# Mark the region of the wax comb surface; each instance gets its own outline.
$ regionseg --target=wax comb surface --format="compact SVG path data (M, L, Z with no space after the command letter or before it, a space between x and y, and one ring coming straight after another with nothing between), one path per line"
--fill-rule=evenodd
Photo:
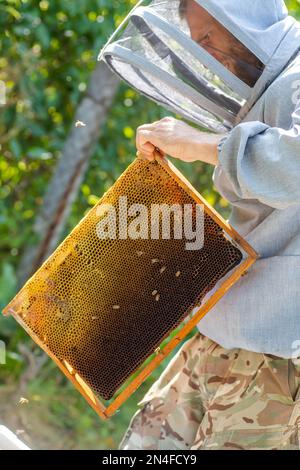
M3 312L13 315L36 341L46 350L68 376L77 381L81 392L97 404L96 399L110 400L127 380L161 344L164 339L201 303L205 295L228 273L242 263L243 251L224 234L224 225L219 225L216 213L210 213L209 206L205 204L204 225L204 246L197 250L186 250L188 240L184 236L180 239L151 239L149 223L147 239L120 239L119 228L115 239L99 239L99 221L104 217L103 204L110 204L115 208L117 219L121 216L120 199L126 197L127 206L138 203L150 210L152 204L188 204L192 207L193 227L195 228L195 206L202 202L183 181L180 174L174 172L170 163L151 163L136 159L114 185L88 213L43 265L30 279Z

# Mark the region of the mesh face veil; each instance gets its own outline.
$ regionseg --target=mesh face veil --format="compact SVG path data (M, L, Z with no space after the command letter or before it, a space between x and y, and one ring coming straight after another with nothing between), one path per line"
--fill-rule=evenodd
M112 70L131 86L160 105L201 126L216 132L223 132L233 127L240 111L260 77L264 67L263 63L219 21L211 15L208 10L201 6L201 0L144 0L137 4L100 52L99 59L105 61Z

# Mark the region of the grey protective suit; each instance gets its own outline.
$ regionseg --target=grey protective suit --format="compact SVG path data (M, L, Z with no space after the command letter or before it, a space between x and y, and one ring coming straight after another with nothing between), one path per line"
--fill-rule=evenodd
M261 255L245 277L241 278L198 325L200 331L226 348L238 347L258 352L263 352L289 358L300 356L300 53L300 34L299 23L293 24L286 15L282 1L248 1L238 2L228 0L221 2L203 2L211 6L212 13L220 15L220 20L230 17L235 23L235 30L238 37L242 31L251 31L253 41L263 48L269 57L265 72L267 90L258 89L249 101L254 100L255 104L238 125L234 127L219 146L219 164L214 171L213 180L216 188L232 205L232 212L229 221ZM268 8L269 3L275 4L273 9Z
M179 8L175 0L162 1L154 0L147 9L132 16L132 23L119 43L108 46L101 55L113 70L129 83L161 105L199 124L217 132L228 131L219 146L219 163L214 172L213 181L220 194L232 204L232 211L229 222L259 253L260 257L247 273L231 288L198 325L201 332L226 348L241 348L288 358L300 356L300 53L300 24L290 17L282 0L195 0L203 7L258 58L265 66L255 85L250 87L242 83L196 43L192 44L174 12ZM214 74L218 76L216 80L211 78Z

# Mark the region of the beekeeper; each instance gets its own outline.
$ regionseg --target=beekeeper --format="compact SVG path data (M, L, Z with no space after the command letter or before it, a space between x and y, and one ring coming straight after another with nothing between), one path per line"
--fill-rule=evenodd
M289 15L283 0L156 0L151 2L142 2L130 12L122 37L115 35L102 52L101 57L120 77L141 93L197 126L193 126L173 117L142 125L137 129L136 142L140 157L150 159L159 158L157 152L188 162L201 161L214 166L213 182L219 193L231 204L232 210L229 222L261 255L249 271L231 288L198 325L198 332L184 343L162 374L139 403L140 408L133 417L120 445L119 449L300 449L300 147L300 24ZM199 126L213 132L200 131Z

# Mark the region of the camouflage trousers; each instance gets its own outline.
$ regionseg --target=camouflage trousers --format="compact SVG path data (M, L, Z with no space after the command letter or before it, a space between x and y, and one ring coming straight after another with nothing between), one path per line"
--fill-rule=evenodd
M172 359L162 374L138 404L140 407L133 416L119 446L119 450L187 450L283 450L300 449L300 360L281 358L268 354L250 352L242 349L227 350L198 332L194 336L185 342Z

